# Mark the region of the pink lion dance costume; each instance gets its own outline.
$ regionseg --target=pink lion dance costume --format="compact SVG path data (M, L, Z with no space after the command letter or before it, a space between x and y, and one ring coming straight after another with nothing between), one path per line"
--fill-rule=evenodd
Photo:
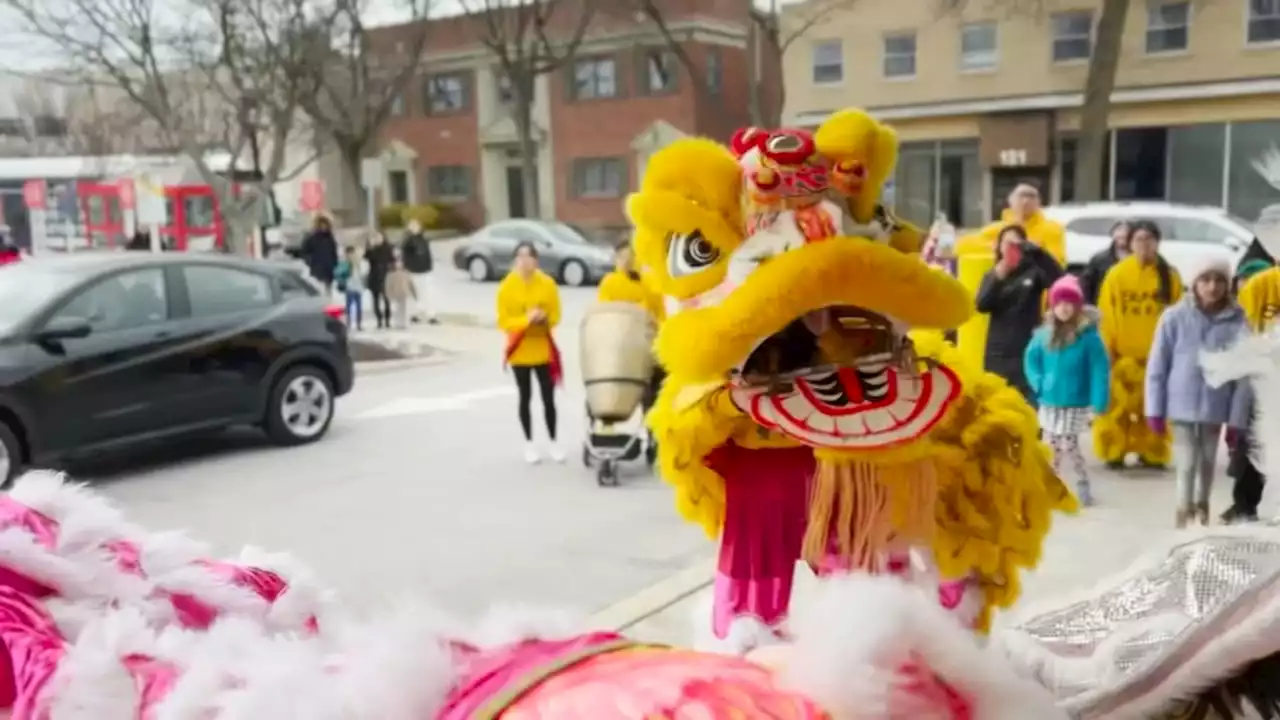
M1055 717L1052 698L971 640L926 594L891 578L850 577L830 586L812 618L797 617L797 643L760 658L740 658L641 643L607 631L589 631L510 612L466 632L427 609L394 613L371 622L353 621L298 565L284 556L247 551L236 561L210 561L201 546L175 533L150 533L130 524L105 501L51 473L30 473L0 502L0 717L24 720L467 720L718 718L912 718L931 719ZM861 632L857 608L883 617L878 633Z
M809 605L791 616L792 641L739 657L643 643L608 631L583 630L555 615L503 612L468 630L425 608L406 609L365 622L352 618L290 558L247 550L237 561L210 561L200 546L175 533L150 533L128 523L109 504L52 473L31 473L0 499L0 717L15 720L734 720L1023 720L1275 717L1276 618L1280 618L1280 530L1271 527L1218 530L1182 539L1089 594L1026 616L982 646L938 603L930 590L895 577L858 574L823 581Z

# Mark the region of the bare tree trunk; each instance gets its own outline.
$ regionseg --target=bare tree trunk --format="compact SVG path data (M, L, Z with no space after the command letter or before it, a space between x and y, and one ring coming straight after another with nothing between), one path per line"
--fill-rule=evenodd
M344 194L350 194L353 204L351 216L343 219L347 224L363 224L368 217L368 194L365 190L361 176L364 157L364 142L353 142L337 142L344 176L341 180Z
M1104 163L1107 146L1111 96L1115 87L1121 49L1121 43L1130 0L1104 0L1096 32L1096 42L1091 55L1085 87L1080 129L1077 145L1075 177L1075 200L1085 202L1102 200Z
M534 81L532 77L510 80L512 86L514 103L513 110L521 161L522 190L526 216L533 218L541 218L537 160L537 146L533 137L532 104Z

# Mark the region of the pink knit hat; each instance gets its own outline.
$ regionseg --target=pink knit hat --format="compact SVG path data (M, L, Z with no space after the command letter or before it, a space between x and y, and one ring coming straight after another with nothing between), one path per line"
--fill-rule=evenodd
M1053 283L1048 293L1048 303L1050 307L1060 303L1066 302L1078 305L1084 305L1084 296L1079 281L1074 275L1066 274Z

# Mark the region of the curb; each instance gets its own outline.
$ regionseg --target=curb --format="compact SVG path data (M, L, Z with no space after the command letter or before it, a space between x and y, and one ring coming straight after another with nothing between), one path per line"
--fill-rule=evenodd
M616 603L591 617L591 625L595 627L607 627L619 631L623 631L667 610L711 585L716 565L716 557L699 562Z

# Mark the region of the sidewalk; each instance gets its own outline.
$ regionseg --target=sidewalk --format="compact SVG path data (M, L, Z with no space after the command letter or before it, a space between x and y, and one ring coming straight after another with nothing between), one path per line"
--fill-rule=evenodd
M1042 561L1037 571L1024 575L1024 601L1036 602L1078 587L1088 587L1109 574L1123 570L1163 537L1174 533L1174 483L1171 472L1132 470L1123 475L1097 465L1090 465L1097 504L1073 517L1058 516L1046 541ZM637 596L596 616L596 621L625 629L630 636L649 641L674 644L690 644L694 620L710 602L709 578L714 569L713 547L708 544L708 560L683 574L684 588L673 578L668 586L651 588L647 597ZM1225 475L1225 457L1214 489L1212 511L1215 516L1230 504L1231 482ZM798 568L795 599L801 605L814 580L807 568Z

